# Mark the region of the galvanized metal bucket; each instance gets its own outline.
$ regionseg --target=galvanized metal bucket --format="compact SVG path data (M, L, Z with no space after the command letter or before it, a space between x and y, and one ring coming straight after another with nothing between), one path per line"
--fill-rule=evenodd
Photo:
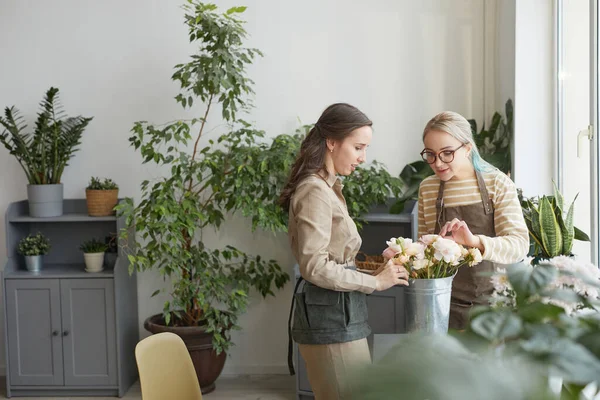
M43 260L43 255L37 255L35 256L25 256L26 269L29 271L34 272L40 272L42 268Z
M448 329L452 283L454 276L435 279L417 279L409 280L409 286L405 288L405 319L406 329L408 333L416 332L429 333L446 333Z

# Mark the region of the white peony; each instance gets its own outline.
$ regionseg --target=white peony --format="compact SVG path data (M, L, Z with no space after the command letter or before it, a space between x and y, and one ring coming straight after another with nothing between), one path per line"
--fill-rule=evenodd
M419 270L429 266L429 260L425 259L418 259L414 261L412 267L415 270Z
M468 250L468 254L469 254L473 257L473 261L469 263L469 266L472 266L478 264L483 260L482 255L479 249L477 248L471 248Z
M414 242L409 244L409 245L405 247L405 254L409 256L418 256L416 257L418 258L422 258L424 257L424 253L426 246L423 244L418 242ZM420 255L422 256L418 257Z
M407 249L407 247L411 245L413 243L411 238L402 238L402 237L398 239L400 242L401 247L403 252Z
M439 236L440 235L430 234L428 235L423 235L419 240L424 244L427 246L428 246L434 243Z
M439 238L433 243L433 247L435 250L434 257L439 261L443 260L448 263L453 264L460 258L461 254L461 250L459 245L455 242L449 239Z

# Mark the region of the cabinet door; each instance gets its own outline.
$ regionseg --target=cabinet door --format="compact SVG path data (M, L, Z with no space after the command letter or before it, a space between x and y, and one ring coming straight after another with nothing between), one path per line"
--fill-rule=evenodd
M7 339L8 343L10 384L14 386L25 385L63 385L63 360L61 332L60 302L59 279L24 279L22 280L6 280Z
M394 286L389 289L381 292L374 292L367 297L368 315L368 322L372 329L372 334L386 334L405 333L404 296L404 286Z
M71 386L90 385L117 385L116 343L114 299L114 288L112 279L61 279L60 285L62 310L65 385Z

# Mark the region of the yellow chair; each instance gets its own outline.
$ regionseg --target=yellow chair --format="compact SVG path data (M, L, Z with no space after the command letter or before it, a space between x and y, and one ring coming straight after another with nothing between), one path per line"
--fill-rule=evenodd
M165 332L152 335L144 339L137 344L135 350L135 355L139 373L141 390L143 400L201 400L202 396L195 370L190 356L182 339L176 334Z

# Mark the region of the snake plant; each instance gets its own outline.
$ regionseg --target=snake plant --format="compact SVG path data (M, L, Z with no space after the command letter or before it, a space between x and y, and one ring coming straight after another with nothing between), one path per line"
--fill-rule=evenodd
M525 198L519 189L519 199L521 203L523 213L529 232L531 245L529 255L539 259L548 259L560 255L572 256L573 240L591 241L588 235L574 226L574 205L577 195L565 213L564 197L554 185L554 195L548 196L544 195L538 198Z

